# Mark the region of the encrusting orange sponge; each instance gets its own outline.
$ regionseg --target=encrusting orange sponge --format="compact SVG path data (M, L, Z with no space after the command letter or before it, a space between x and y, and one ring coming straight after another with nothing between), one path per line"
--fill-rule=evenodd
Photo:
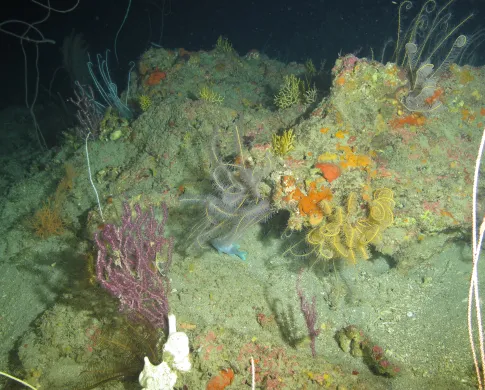
M206 390L223 390L232 383L232 382L234 378L234 374L233 370L229 368L229 369L225 370L221 370L219 374L211 378L211 380L207 383Z
M341 170L339 166L335 164L331 163L317 163L316 165L315 163L315 168L320 169L325 179L330 183L341 175Z

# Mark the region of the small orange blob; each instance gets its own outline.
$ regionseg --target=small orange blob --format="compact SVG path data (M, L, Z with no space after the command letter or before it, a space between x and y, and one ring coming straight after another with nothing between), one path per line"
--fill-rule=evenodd
M157 68L155 71L151 72L148 78L145 82L146 85L151 86L157 85L163 80L165 80L167 75L166 72L160 71Z
M423 126L426 122L426 117L418 113L413 113L413 114L398 118L394 119L390 121L390 124L393 129L400 128L404 127L404 125L413 126ZM463 112L466 111L468 116L468 111L466 110L462 110L462 118L464 120L463 118L464 114Z
M325 179L330 183L339 177L341 173L340 167L338 165L330 163L317 163L314 167L320 169Z
M209 382L208 382L206 386L206 390L224 390L225 388L231 384L234 378L234 374L233 370L229 368L229 369L225 370L221 370L219 374L211 378Z
M340 130L335 133L335 137L341 139L345 138L345 137L348 132L346 131Z
M315 182L311 182L308 187L308 194L306 195L301 192L298 188L293 192L293 199L298 201L298 206L299 210L302 215L309 216L313 213L322 213L318 206L318 203L323 200L332 200L332 194L330 189L324 187L319 190L317 190ZM299 192L300 196L298 197L295 196L297 191Z
M432 95L425 99L425 102L429 105L431 106L432 105L437 101L444 92L445 91L441 88L439 88L434 91L433 95Z

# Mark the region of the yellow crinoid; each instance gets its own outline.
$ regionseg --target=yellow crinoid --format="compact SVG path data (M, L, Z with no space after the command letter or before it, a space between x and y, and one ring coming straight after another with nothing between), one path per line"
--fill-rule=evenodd
M380 239L383 231L393 223L393 211L395 203L392 190L383 187L374 192L373 200L369 204L369 211L367 216L360 216L356 193L351 193L348 198L346 207L336 207L326 219L318 226L310 230L305 239L320 258L329 259L338 257L348 259L354 263L358 257L366 259L370 257L368 250L368 245L377 243Z

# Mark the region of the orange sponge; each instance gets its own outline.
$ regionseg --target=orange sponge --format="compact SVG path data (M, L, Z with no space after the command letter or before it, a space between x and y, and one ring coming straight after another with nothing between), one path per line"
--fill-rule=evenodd
M234 378L234 374L233 370L229 368L229 369L225 370L221 370L219 374L211 378L211 380L207 383L206 390L223 390L232 383L232 382Z
M339 177L341 173L341 170L339 166L335 164L331 163L317 163L314 167L320 169L325 179L330 183Z

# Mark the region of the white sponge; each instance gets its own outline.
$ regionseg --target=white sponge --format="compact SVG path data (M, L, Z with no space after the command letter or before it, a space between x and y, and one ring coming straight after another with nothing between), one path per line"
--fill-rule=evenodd
M173 361L173 368L174 368L180 371L186 372L191 369L191 364L189 358L189 351L190 353L188 336L183 332L176 332L176 319L174 315L168 315L169 329L169 335L167 341L163 347L163 351L168 353L172 355Z
M143 370L139 376L139 382L144 390L172 390L176 382L177 378L177 374L173 371L169 367L166 362L162 362L162 363L156 366L152 365L147 356L144 359L145 364Z
M169 329L169 333L167 341L163 348L164 362L156 366L150 363L148 356L144 358L145 365L139 376L139 382L144 390L172 390L177 380L176 370L186 372L191 369L191 364L189 358L189 341L187 335L183 332L176 332L176 319L174 315L168 315Z

